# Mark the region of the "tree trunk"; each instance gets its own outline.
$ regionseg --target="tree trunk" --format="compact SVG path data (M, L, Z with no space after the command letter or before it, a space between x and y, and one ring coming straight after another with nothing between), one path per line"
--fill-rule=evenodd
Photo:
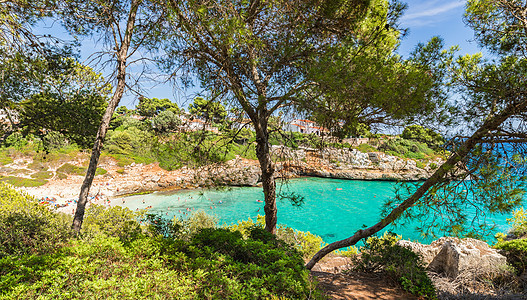
M132 33L135 25L136 14L141 0L136 0L132 2L127 22L127 26L125 34L120 46L116 54L117 58L117 86L113 95L103 116L97 135L92 151L89 166L84 180L81 189L72 225L72 229L78 233L81 229L89 192L91 186L93 182L101 152L111 118L124 93L126 76L126 63L128 54L128 50L130 46Z
M268 130L266 121L261 121L259 126L255 126L256 132L256 154L259 161L262 174L262 183L265 199L265 204L264 208L265 216L265 229L272 234L276 234L277 215L276 198L276 184L274 174L274 165L271 159L270 150L270 146L268 140Z
M384 218L376 224L364 230L358 230L352 237L329 244L317 252L306 265L307 269L311 270L318 261L331 252L338 249L354 245L363 238L367 238L381 230L401 216L404 211L412 206L433 186L442 180L449 170L451 170L456 164L467 156L482 139L490 132L495 130L505 121L514 114L524 110L527 105L526 101L515 105L511 104L499 114L488 119L471 137L466 140L456 152L452 154L448 160L427 180L408 198L395 208Z

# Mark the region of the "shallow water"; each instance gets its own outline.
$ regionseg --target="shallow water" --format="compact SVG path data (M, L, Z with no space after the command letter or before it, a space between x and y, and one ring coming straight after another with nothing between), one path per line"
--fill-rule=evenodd
M382 203L394 194L394 183L385 181L364 181L318 178L301 178L289 180L286 184L279 185L277 189L287 192L294 192L304 197L305 201L301 207L292 206L289 200L278 200L278 223L283 224L302 231L308 231L322 237L325 242L332 242L349 237L364 225L369 227L379 221L379 214ZM149 212L171 218L175 216L186 218L194 211L202 209L207 213L217 216L221 224L230 224L250 218L255 220L258 214L263 215L264 197L262 187L235 187L224 190L208 190L202 189L173 192L155 193L114 199L113 204L125 206L133 210L146 208L150 206ZM388 229L408 239L429 243L430 239L423 239L415 229L415 225ZM511 215L494 215L486 220L498 224L498 231L507 231L506 219Z

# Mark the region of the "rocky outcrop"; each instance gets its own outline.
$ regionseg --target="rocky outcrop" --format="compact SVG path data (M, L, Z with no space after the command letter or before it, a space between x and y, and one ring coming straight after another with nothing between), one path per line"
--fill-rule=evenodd
M430 166L432 162L425 166L417 167L416 161L408 159L404 159L379 152L362 153L354 149L340 149L328 148L321 150L306 148L295 150L282 146L273 146L272 151L273 155L287 161L283 163L284 171L280 175L284 177L305 176L311 176L342 179L373 180L397 180L408 181L425 180L432 174L433 170ZM437 166L441 161L433 161Z
M456 276L465 271L478 272L499 272L506 263L506 258L486 243L479 240L468 238L462 239L450 237L443 237L433 242L429 245L406 241L399 241L398 244L408 248L421 255L429 270L455 278Z

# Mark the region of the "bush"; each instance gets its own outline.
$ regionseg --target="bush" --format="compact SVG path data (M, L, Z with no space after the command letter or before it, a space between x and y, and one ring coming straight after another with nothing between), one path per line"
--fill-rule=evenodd
M16 187L34 187L41 186L47 183L48 181L44 179L40 178L35 179L29 178L10 176L6 176L8 177L4 177L0 178L0 181L3 182L10 184Z
M12 257L0 258L0 298L11 299L215 299L314 299L321 298L310 281L300 257L285 246L259 240L243 239L240 233L234 233L224 229L205 229L188 242L158 237L140 237L125 244L115 237L96 235L90 239L72 240L69 246L52 255ZM273 237L266 232L252 235L265 236L263 240Z
M138 237L141 232L141 228L137 220L138 215L129 209L118 206L107 208L101 205L92 204L87 210L85 215L81 232L87 237L92 237L102 233L109 236L118 237L123 242L129 242Z
M411 125L406 127L401 135L401 137L408 140L412 140L427 144L431 149L437 149L444 144L445 140L439 133L437 133L430 129L417 125Z
M18 150L20 150L25 147L28 143L27 138L26 140L20 132L14 132L6 138L5 142L5 146L8 147L13 147Z
M425 144L420 142L399 138L395 138L387 141L382 144L379 149L385 152L390 155L413 159L423 159L427 156L433 155L434 151Z
M176 130L181 123L181 119L173 112L169 110L165 110L160 113L156 116L152 118L152 124L155 130L160 133L164 133Z
M321 237L310 233L296 230L282 225L277 225L277 237L293 247L302 254L305 259L310 258L325 245ZM256 222L249 218L248 220L239 222L228 227L233 231L238 231L245 237L250 237L250 231L254 228L259 228L263 229L265 225L265 221L264 216L258 215Z
M518 275L522 274L527 268L527 239L517 239L515 240L498 242L494 247L505 251L505 256L507 257L507 261L516 269Z
M197 258L194 265L209 272L205 273L198 291L198 298L247 299L265 299L279 296L288 299L303 299L316 296L309 280L308 272L304 267L304 262L299 253L293 248L278 240L273 235L258 227L253 227L249 232L250 238L244 239L239 231L233 232L227 229L204 229L191 240L191 246L186 249L187 256ZM232 279L238 282L239 287L236 286Z
M13 163L13 160L9 155L8 151L3 150L1 151L0 152L0 165L5 165Z
M70 163L66 163L57 169L57 173L58 172L70 175L86 176L87 167L81 167L69 164ZM107 171L101 168L97 168L95 175L103 175L107 173Z
M257 227L247 228L247 239L241 233L223 229L207 228L197 229L202 221L212 226L211 218L202 213L195 214L192 221L186 222L184 226L191 226L197 230L185 240L175 239L173 234L158 234L151 236L138 233L139 225L131 211L117 207L109 209L93 205L86 213L82 239L70 239L68 244L59 251L43 255L29 255L0 257L0 299L7 299L67 299L251 299L317 299L322 298L310 279L299 252L263 229ZM173 222L153 216L150 219L159 232L170 232ZM176 233L182 228L174 228ZM48 214L55 214L46 210Z
M357 150L363 153L374 152L379 151L376 148L368 144L361 144L355 148L357 149Z
M31 175L32 178L37 179L49 179L53 177L53 172L47 171L42 171L32 174Z
M385 233L383 237L370 237L366 242L361 252L361 256L355 260L355 270L367 272L385 272L402 286L404 290L427 299L436 299L436 291L430 278L427 276L422 259L419 255L404 247L395 244L401 238L392 233Z
M513 217L507 220L511 227L510 233L516 236L517 237L523 237L527 235L527 210L525 210L522 206L522 208L513 212Z
M4 183L0 183L0 258L7 255L20 255L30 253L45 253L57 248L70 237L71 233L69 228L70 218L65 215L52 212L45 207L39 205L38 201L30 196L19 192L13 189Z

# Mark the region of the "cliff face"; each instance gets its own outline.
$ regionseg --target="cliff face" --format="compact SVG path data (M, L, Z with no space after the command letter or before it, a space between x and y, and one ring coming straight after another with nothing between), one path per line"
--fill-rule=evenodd
M429 162L422 168L417 167L416 161L387 155L380 152L362 153L354 149L325 149L321 151L313 149L301 149L295 150L282 146L274 146L271 151L276 163L277 177L292 178L302 176L311 176L343 179L366 180L394 180L413 181L427 179L434 171L431 167L432 163L439 165L440 161ZM210 166L197 171L194 182L200 185L217 184L222 184L238 186L256 186L260 180L260 170L257 162L238 158L218 166Z
M428 178L433 172L430 162L422 168L417 167L416 161L392 156L379 152L363 153L354 149L350 150L346 149L325 149L321 151L317 151L309 149L293 150L276 147L275 152L291 157L300 159L293 159L288 162L283 164L286 175L311 176L345 179L374 180L405 180L409 181L422 180ZM438 165L440 161L433 162Z

